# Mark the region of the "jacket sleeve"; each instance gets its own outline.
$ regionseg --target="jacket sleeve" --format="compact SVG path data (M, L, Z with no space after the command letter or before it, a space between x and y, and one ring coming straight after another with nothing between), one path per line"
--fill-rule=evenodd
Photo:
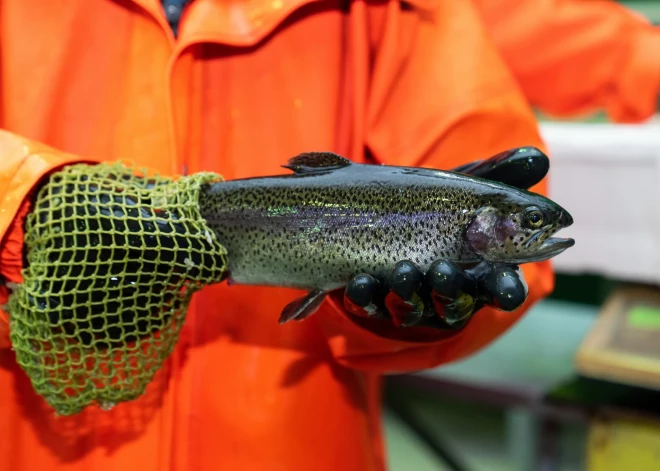
M54 150L41 144L0 129L0 348L10 348L9 338L8 317L4 307L8 299L8 284L22 282L22 271L23 220L30 208L30 202L28 196L40 179L48 173L67 164L84 161L90 162L90 159L84 159Z
M473 0L478 9L492 39L516 77L526 96L533 105L546 113L560 117L568 117L604 110L614 122L639 122L648 119L656 112L660 89L660 28L654 27L642 16L613 1L603 0L586 1L582 0Z
M383 18L383 36L378 39L379 48L374 56L365 127L368 152L377 163L447 168L490 156L508 148L529 145L544 149L533 114L511 75L488 39L475 11L468 2L440 2L445 6L432 14L399 9L396 2L389 2L382 11L372 14ZM319 321L329 339L330 347L337 361L349 367L381 373L410 371L433 367L465 357L481 349L508 329L536 302L553 290L554 277L550 262L524 264L522 268L529 288L528 301L513 314L487 308L480 310L462 331L450 335L425 328L397 329L388 324L358 320L345 313L340 292L323 306ZM531 190L546 195L546 183L542 182ZM464 37L460 42L455 41L460 31Z

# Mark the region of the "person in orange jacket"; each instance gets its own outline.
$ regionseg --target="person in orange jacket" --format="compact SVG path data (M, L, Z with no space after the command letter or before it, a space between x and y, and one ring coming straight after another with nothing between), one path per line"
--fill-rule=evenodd
M34 0L0 0L0 128L0 193L1 272L6 281L21 282L22 219L30 209L24 201L38 180L53 170L77 161L127 159L170 175L215 171L228 179L277 173L285 159L309 149L331 150L359 162L451 168L521 145L544 148L530 104L560 115L605 108L618 121L637 122L652 116L660 86L660 33L638 16L611 2L554 1L516 2L512 0L459 2L441 0L365 1L276 0L245 2L194 0L184 5L153 0L38 2ZM531 305L552 291L553 277L550 262L522 266L530 290L526 303L513 314L485 307L461 330L452 334L395 328L373 331L347 314L336 299L324 304L318 314L302 323L276 325L280 307L300 294L283 289L214 285L195 295L178 345L144 396L108 411L92 408L70 417L54 417L15 362L4 330L4 347L0 352L0 454L7 469L97 470L320 469L378 470L386 468L380 419L380 375L429 368L469 356L509 329ZM546 194L543 181L531 189Z

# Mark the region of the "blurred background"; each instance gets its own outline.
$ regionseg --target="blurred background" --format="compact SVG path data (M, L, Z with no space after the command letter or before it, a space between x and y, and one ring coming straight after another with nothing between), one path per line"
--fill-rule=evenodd
M416 374L387 377L385 416L388 457L392 471L460 470L491 471L633 471L660 470L660 236L660 115L641 125L614 125L601 115L580 121L555 121L539 114L543 134L551 152L550 197L573 213L575 225L561 234L577 239L569 256L555 258L556 286L553 296L538 304L506 334L478 354L462 362ZM656 24L660 24L660 0L619 2L640 12Z

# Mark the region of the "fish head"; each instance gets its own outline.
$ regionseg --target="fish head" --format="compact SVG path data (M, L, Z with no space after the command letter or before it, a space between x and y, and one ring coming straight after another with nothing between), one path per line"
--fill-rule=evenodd
M574 239L552 237L556 232L571 225L573 220L570 214L563 208L549 199L537 194L521 191L520 192L496 194L482 198L480 205L474 213L465 233L465 239L470 248L482 259L491 262L515 263L519 264L546 260L556 256L574 245Z

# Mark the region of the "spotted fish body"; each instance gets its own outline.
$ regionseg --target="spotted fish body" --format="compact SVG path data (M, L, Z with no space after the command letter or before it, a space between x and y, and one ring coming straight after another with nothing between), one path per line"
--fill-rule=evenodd
M285 309L284 321L308 316L328 291L344 287L356 274L367 273L385 280L399 260L410 260L425 272L438 258L467 264L488 259L489 252L480 247L485 231L507 229L487 227L474 224L476 214L486 208L498 215L512 213L531 202L545 203L549 201L541 196L493 182L456 173L417 168L354 164L339 156L328 153L307 153L290 160L286 167L294 171L290 175L234 180L215 184L207 188L200 199L201 213L227 251L230 281L240 284L285 287L308 290L310 295ZM516 246L511 245L510 261L515 261L515 250L522 250L522 235L519 244L505 234ZM562 225L557 216L554 231Z

